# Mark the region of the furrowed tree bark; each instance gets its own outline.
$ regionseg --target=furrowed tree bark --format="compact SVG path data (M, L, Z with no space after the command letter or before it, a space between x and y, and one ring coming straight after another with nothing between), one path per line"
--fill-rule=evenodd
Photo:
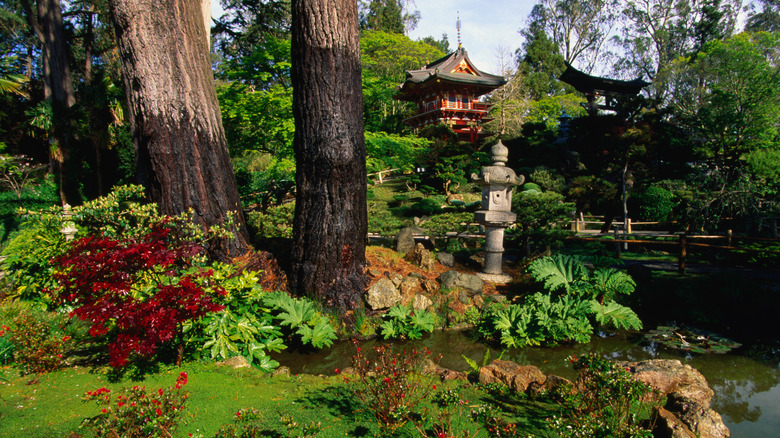
M241 255L249 249L248 236L227 146L216 94L201 6L200 2L189 0L111 0L110 5L120 56L130 115L139 181L147 187L150 198L159 204L162 213L174 215L192 209L197 223L206 226L225 223L232 211L236 214L236 238L209 249L216 257L225 258Z
M357 6L355 0L293 0L292 5L292 54L293 108L296 130L294 140L294 148L297 165L297 192L292 255L293 265L293 284L297 291L319 299L325 306L337 308L344 312L363 308L362 295L367 284L364 270L367 233L366 190L366 155L363 130L361 77Z

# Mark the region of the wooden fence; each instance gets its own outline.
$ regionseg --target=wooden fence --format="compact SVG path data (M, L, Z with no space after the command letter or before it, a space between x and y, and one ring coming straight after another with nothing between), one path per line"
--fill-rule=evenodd
M756 241L780 243L778 239L741 236L734 235L731 231L724 235L689 235L681 233L675 234L656 234L649 236L645 236L641 239L630 238L630 234L620 236L615 229L614 238L597 237L574 236L567 238L570 240L603 242L608 244L614 243L617 258L621 256L622 251L626 250L628 244L638 244L652 246L664 246L673 250L669 252L676 252L678 260L678 270L681 274L685 273L688 254L690 248L699 248L751 253L771 254L780 255L780 251L776 250L750 248L739 245L737 242ZM723 241L723 244L703 243L702 241L712 242Z

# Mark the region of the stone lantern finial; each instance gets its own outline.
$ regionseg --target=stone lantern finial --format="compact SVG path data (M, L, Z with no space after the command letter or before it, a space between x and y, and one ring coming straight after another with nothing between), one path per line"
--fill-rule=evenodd
M504 146L500 139L496 144L491 147L492 158L493 162L493 166L505 166L505 164L508 160L508 147Z

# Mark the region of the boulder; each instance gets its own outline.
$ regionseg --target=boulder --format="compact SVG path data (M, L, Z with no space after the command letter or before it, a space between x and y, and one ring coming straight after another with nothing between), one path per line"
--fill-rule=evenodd
M440 263L445 266L451 268L453 267L455 263L455 259L453 254L445 252L437 252L436 257L439 262Z
M714 392L710 388L704 376L688 364L683 364L678 360L668 360L656 359L630 363L620 363L629 368L636 379L646 384L655 390L659 391L662 397L674 394L678 397L709 407Z
M424 279L421 284L423 290L429 294L432 295L438 294L440 287L438 282L434 280L428 279Z
M404 258L408 262L420 267L425 270L429 271L434 269L436 261L434 256L431 251L427 250L421 243L417 243L413 249L409 252L407 252Z
M636 379L646 384L658 392L661 397L666 397L665 411L669 413L658 411L667 417L673 415L692 432L694 436L701 438L725 438L730 437L730 432L723 422L721 416L709 407L714 394L703 375L689 365L683 364L678 360L647 360L647 361L623 363L620 364L629 368ZM669 433L679 433L675 436L686 437L672 421L667 419L667 423L671 424Z
M229 358L222 362L217 364L220 365L228 366L234 369L243 368L250 368L251 366L247 360L242 356L236 356Z
M394 240L395 247L396 251L402 253L406 253L412 250L415 246L415 242L414 235L419 233L421 229L414 227L407 227L402 229L395 235Z
M407 307L413 300L416 295L422 293L422 288L420 280L416 276L409 275L403 279L398 287L398 289L401 295L401 303Z
M659 407L654 414L656 421L652 432L654 438L696 438L696 435L679 419L672 413L662 407Z
M566 389L571 390L574 385L570 380L556 375L550 374L552 375L547 375L543 383L535 382L531 382L528 386L527 391L530 396L537 396L543 393L553 391Z
M418 294L414 296L412 303L412 308L416 311L425 310L433 305L433 301L426 296L421 294Z
M443 380L467 380L467 374L463 372L456 371L442 367L430 359L426 359L425 363L424 361L422 372L426 374L435 374L439 376Z
M365 300L368 305L374 310L388 309L397 303L401 301L401 295L399 291L390 279L386 278L381 278L368 289Z
M290 377L291 373L290 369L286 366L281 366L274 370L272 374L272 378L286 377Z
M471 296L482 293L484 283L478 276L470 274L461 273L457 271L451 270L445 272L439 276L438 280L441 284L441 288L452 290L464 290Z
M546 379L545 375L536 367L531 365L523 366L510 361L500 360L495 360L490 364L481 368L479 374L479 384L500 383L508 386L519 392L525 392L531 383L543 384Z

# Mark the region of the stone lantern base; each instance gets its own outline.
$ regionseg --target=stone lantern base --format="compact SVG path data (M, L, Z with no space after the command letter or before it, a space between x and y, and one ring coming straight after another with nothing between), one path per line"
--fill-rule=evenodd
M505 274L490 274L481 272L476 274L480 278L484 281L493 283L498 284L506 284L512 281L513 278L509 275Z

